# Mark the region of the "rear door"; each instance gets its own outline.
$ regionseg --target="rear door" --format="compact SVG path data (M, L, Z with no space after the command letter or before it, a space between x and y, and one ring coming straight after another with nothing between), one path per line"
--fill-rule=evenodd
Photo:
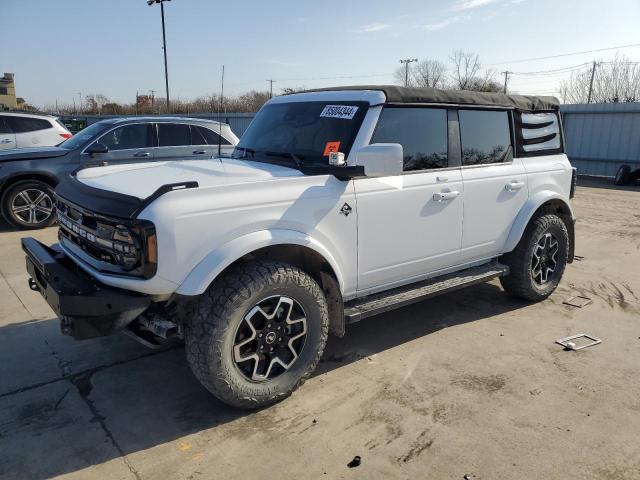
M158 143L154 150L155 159L163 161L166 160L171 160L199 158L205 156L207 152L201 154L193 153L196 151L203 151L203 149L194 148L191 144L191 129L189 124L175 123L163 123L156 123Z
M403 147L404 161L403 174L399 176L375 178L359 178L354 180L356 195L358 223L358 292L364 294L419 280L444 269L454 266L459 262L462 233L463 189L459 158L459 146L454 135L449 135L448 109L418 106L403 107L386 106L383 110L371 143L400 143Z
M459 118L462 159L462 177L465 195L464 202L464 215L461 260L465 263L491 258L501 254L512 225L518 213L528 199L527 177L521 158L514 158L511 112L504 110L459 109L458 114Z
M153 160L152 136L153 132L153 124L149 123L136 123L119 126L102 135L97 141L105 145L110 150L106 153L97 155L93 159L110 163L122 163L138 161Z
M0 116L0 149L8 149L17 148L16 137L4 116Z
M18 148L25 148L43 146L53 146L62 142L63 138L52 139L44 132L53 128L49 121L45 119L38 118L11 116L5 116L6 120L9 126L15 135L15 141Z

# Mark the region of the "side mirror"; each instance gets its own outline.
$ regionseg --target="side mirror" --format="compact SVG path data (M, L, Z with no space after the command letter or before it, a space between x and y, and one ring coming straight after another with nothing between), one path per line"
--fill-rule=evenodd
M97 154L103 154L108 152L109 150L107 146L101 143L96 142L87 148L85 152L93 156Z
M403 170L403 148L401 144L387 143L369 144L356 152L356 166L364 166L364 174L368 177L379 177L394 176L402 174Z

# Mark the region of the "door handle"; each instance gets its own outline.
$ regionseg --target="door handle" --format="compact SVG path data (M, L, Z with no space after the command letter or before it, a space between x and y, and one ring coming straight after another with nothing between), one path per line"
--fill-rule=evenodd
M139 152L134 154L134 157L149 157L150 155L150 153L148 152Z
M436 179L437 182L446 182L448 181L448 177L444 176L437 176Z
M4 140L0 141L0 144L7 144L12 143L12 140L11 140L7 138L8 139L2 139Z
M519 190L524 187L525 183L520 181L511 181L505 185L505 190L509 191L510 192L514 192Z
M460 195L460 191L443 191L445 192L434 193L433 196L433 200L437 202L442 202L451 200L456 198Z
M194 150L192 153L195 155L202 155L207 153L206 151L202 150Z

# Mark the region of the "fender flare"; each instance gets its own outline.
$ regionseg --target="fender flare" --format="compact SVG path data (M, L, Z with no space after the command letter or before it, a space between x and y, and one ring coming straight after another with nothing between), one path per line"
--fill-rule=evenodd
M565 198L558 193L550 190L544 190L538 192L529 198L525 204L520 210L512 226L504 248L504 252L510 252L515 249L534 213L545 203L551 200L559 200L566 206L571 215L572 220L575 219L572 208Z
M344 291L343 275L338 263L328 249L314 238L304 233L292 230L282 229L272 229L253 232L234 239L207 254L185 278L175 293L187 296L194 296L202 294L221 272L234 262L244 256L261 248L277 245L297 245L309 248L319 254L329 263L336 275L341 292Z

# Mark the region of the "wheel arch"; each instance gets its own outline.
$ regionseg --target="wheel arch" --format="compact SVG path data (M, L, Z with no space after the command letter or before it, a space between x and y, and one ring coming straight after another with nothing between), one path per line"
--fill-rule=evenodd
M32 180L38 180L46 183L54 189L59 182L57 177L51 173L39 171L34 172L22 172L9 175L0 185L0 195L3 195L6 190L18 182Z
M329 307L331 333L340 336L344 335L343 293L344 289L343 275L336 259L324 245L304 233L285 230L272 230L252 233L235 239L210 253L190 272L177 290L177 294L185 296L196 296L202 294L215 280L240 263L261 260L278 260L297 266L313 277L323 290Z
M564 222L569 234L570 249L568 263L573 261L575 246L575 234L574 230L575 218L570 204L561 196L558 193L550 191L542 191L537 193L528 200L517 215L511 229L504 248L505 253L513 251L518 244L527 226L536 213L550 213L557 214Z

